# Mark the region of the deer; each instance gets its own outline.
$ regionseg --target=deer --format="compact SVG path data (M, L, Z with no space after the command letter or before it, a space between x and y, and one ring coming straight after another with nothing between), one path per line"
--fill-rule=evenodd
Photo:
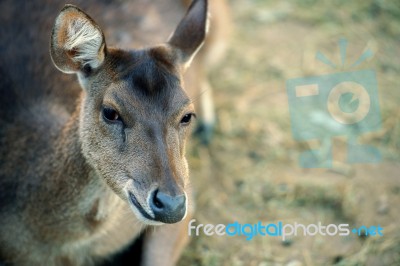
M0 3L0 184L0 265L98 265L126 248L142 234L144 238L140 265L175 265L188 240L187 224L194 212L188 165L185 148L196 117L194 102L187 87L197 88L208 85L202 66L214 49L208 44L201 50L207 34L209 9L224 2L216 2L208 7L208 0L193 0L184 13L185 5L178 1L80 1L79 6L49 1L28 1L23 3L7 0ZM136 46L128 48L108 46L107 36L124 46ZM88 13L111 25L104 29ZM158 32L167 30L177 24L169 38ZM113 35L115 25L124 29ZM193 60L197 53L199 61ZM178 22L181 13L184 17Z

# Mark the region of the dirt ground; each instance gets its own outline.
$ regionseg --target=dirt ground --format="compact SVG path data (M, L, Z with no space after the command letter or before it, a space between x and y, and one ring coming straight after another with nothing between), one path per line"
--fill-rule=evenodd
M363 225L379 225L384 228L384 236L296 236L284 241L276 237L255 237L248 242L243 236L192 236L190 245L185 251L179 265L257 265L261 266L274 265L400 265L400 151L400 94L398 76L400 72L400 2L384 0L352 1L339 0L331 1L302 0L297 1L230 0L235 28L227 58L212 73L211 79L213 84L218 116L218 122L212 143L208 146L202 146L194 139L189 151L193 187L196 192L196 223L226 224L236 221L241 223L276 222L314 224L320 221L324 224L349 223L351 228ZM330 169L305 169L300 167L298 161L300 152L312 146L319 146L318 140L311 143L294 141L291 131L288 99L285 86L286 80L293 78L313 76L351 70L350 66L366 49L370 49L375 55L352 70L372 69L376 73L382 122L382 129L362 136L362 142L373 145L379 149L383 158L381 162L373 164L347 164L345 160L346 148L346 137L338 137L333 140L334 167ZM333 69L314 58L318 50L335 63L340 63L338 40L345 37L348 42L346 63L339 69Z

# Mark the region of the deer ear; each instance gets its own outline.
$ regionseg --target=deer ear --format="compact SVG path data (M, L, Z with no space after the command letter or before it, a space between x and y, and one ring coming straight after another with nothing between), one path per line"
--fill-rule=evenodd
M168 43L176 53L178 61L182 66L183 64L183 69L186 69L190 64L195 55L201 47L205 39L206 34L208 29L208 5L207 0L193 0L185 16L180 22L168 41Z
M97 68L102 65L105 57L106 47L103 33L98 25L86 14L78 8L72 5L66 5L61 11L56 20L52 31L50 49L52 59L56 67L63 72L68 73L73 73Z

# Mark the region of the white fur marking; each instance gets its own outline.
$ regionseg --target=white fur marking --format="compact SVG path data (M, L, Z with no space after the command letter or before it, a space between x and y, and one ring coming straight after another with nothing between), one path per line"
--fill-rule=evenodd
M208 33L210 28L210 24L211 16L212 16L210 12L207 12L207 16L206 23L205 32L207 36Z
M191 55L190 54L188 58L184 58L186 59L186 61L182 60L182 59L180 60L184 61L183 68L183 69L187 69L191 64L194 58L199 51L202 47L204 43L204 40Z
M86 19L78 18L68 25L68 37L66 42L64 48L68 50L76 50L77 52L73 59L74 61L78 61L83 63L83 65L89 64L91 67L95 68L99 66L102 62L102 58L99 58L99 50L102 44L102 36L101 32Z
M187 194L188 193L184 192L185 200L186 198L185 202L185 206L186 210L185 208L185 213L182 219L181 220L181 221L185 219L188 213L188 199Z

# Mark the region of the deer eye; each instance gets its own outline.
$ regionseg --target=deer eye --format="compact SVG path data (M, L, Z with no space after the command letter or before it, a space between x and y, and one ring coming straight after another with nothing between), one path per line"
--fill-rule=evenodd
M181 120L180 123L183 125L187 125L191 122L192 118L196 116L194 113L189 113L185 115L184 115Z
M103 117L105 120L111 122L122 121L120 116L117 111L112 108L107 107L103 107L102 111Z

